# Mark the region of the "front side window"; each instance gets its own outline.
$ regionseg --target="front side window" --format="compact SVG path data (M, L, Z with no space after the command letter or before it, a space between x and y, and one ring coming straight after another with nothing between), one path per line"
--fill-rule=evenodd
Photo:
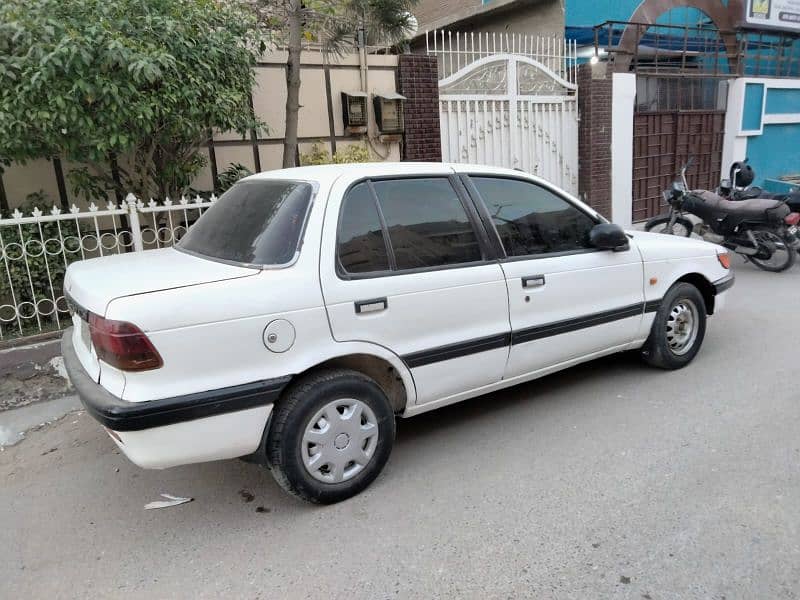
M304 182L261 179L238 182L221 196L188 231L176 247L187 251L214 259L250 265L267 266L283 265L291 262L298 250L305 221L313 193L312 185Z
M495 225L508 256L522 256L573 251L592 248L589 242L589 232L597 222L588 215L558 195L534 183L512 179L471 176L471 180L482 198Z
M478 239L466 211L451 184L446 178L417 178L374 181L374 187L381 212L385 221L398 270L446 266L479 261L483 258Z

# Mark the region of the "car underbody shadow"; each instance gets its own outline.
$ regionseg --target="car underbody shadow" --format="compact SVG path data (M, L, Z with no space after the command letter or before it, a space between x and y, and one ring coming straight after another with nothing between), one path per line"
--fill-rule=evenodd
M396 448L430 435L445 427L450 429L469 424L476 419L486 419L542 406L546 404L563 402L564 398L552 399L555 394L562 395L569 392L570 388L575 388L576 394L571 396L573 400L589 387L596 388L612 386L615 376L624 376L638 372L653 374L658 373L641 361L638 351L627 351L603 357L524 383L447 406L408 419L398 418Z

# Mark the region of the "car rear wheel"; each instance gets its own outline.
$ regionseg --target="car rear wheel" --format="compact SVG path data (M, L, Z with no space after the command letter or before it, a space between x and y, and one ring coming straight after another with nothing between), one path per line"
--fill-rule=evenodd
M358 494L376 478L388 460L395 434L395 423L392 408L382 389L370 378L356 371L336 369L313 373L294 384L275 406L266 446L267 462L277 482L287 491L309 502L325 504L338 502Z
M680 282L671 287L664 297L653 322L650 335L642 349L642 356L648 364L665 369L679 369L690 363L699 351L705 334L706 326L706 306L702 295L696 287L688 283Z

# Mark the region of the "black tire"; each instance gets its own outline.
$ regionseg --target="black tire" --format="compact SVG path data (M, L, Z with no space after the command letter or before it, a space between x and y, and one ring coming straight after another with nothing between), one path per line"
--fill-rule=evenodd
M775 257L774 254L767 258L761 258L757 256L746 256L747 259L757 267L768 272L781 272L790 268L795 264L797 257L797 253L790 247L790 243L785 236L768 227L753 227L751 230L759 242L764 244L768 247L776 247L776 241L778 245L782 244L785 247L776 251L786 254L785 259L780 258L774 263L769 262Z
M644 227L646 232L662 233L672 235L679 235L683 237L690 237L693 229L693 224L690 220L683 217L676 217L672 232L668 226L670 219L670 215L661 215L648 220Z
M641 351L643 359L649 364L658 368L674 370L682 368L692 361L698 352L702 344L706 329L706 306L703 296L697 288L689 283L680 282L675 284L667 291L657 312L652 326L650 334ZM691 344L679 350L675 348L674 328L676 323L675 319L677 307L682 306L687 307L691 304L695 307L697 327Z
M293 384L274 407L266 444L266 462L280 486L288 492L306 501L321 504L331 504L347 499L363 491L379 474L389 458L395 435L395 418L391 405L380 387L370 378L356 371L345 369L329 369L312 373ZM336 399L353 399L366 405L372 412L377 422L377 440L376 445L366 465L351 478L340 482L326 482L316 479L304 464L303 438L315 415Z

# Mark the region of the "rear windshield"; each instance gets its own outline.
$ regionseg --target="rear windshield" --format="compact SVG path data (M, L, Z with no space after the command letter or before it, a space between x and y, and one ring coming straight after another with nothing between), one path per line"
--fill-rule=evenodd
M251 180L237 183L217 200L188 231L177 246L183 250L216 259L257 266L281 265L291 262L299 248L304 222L311 200L313 187L305 182L271 180Z

